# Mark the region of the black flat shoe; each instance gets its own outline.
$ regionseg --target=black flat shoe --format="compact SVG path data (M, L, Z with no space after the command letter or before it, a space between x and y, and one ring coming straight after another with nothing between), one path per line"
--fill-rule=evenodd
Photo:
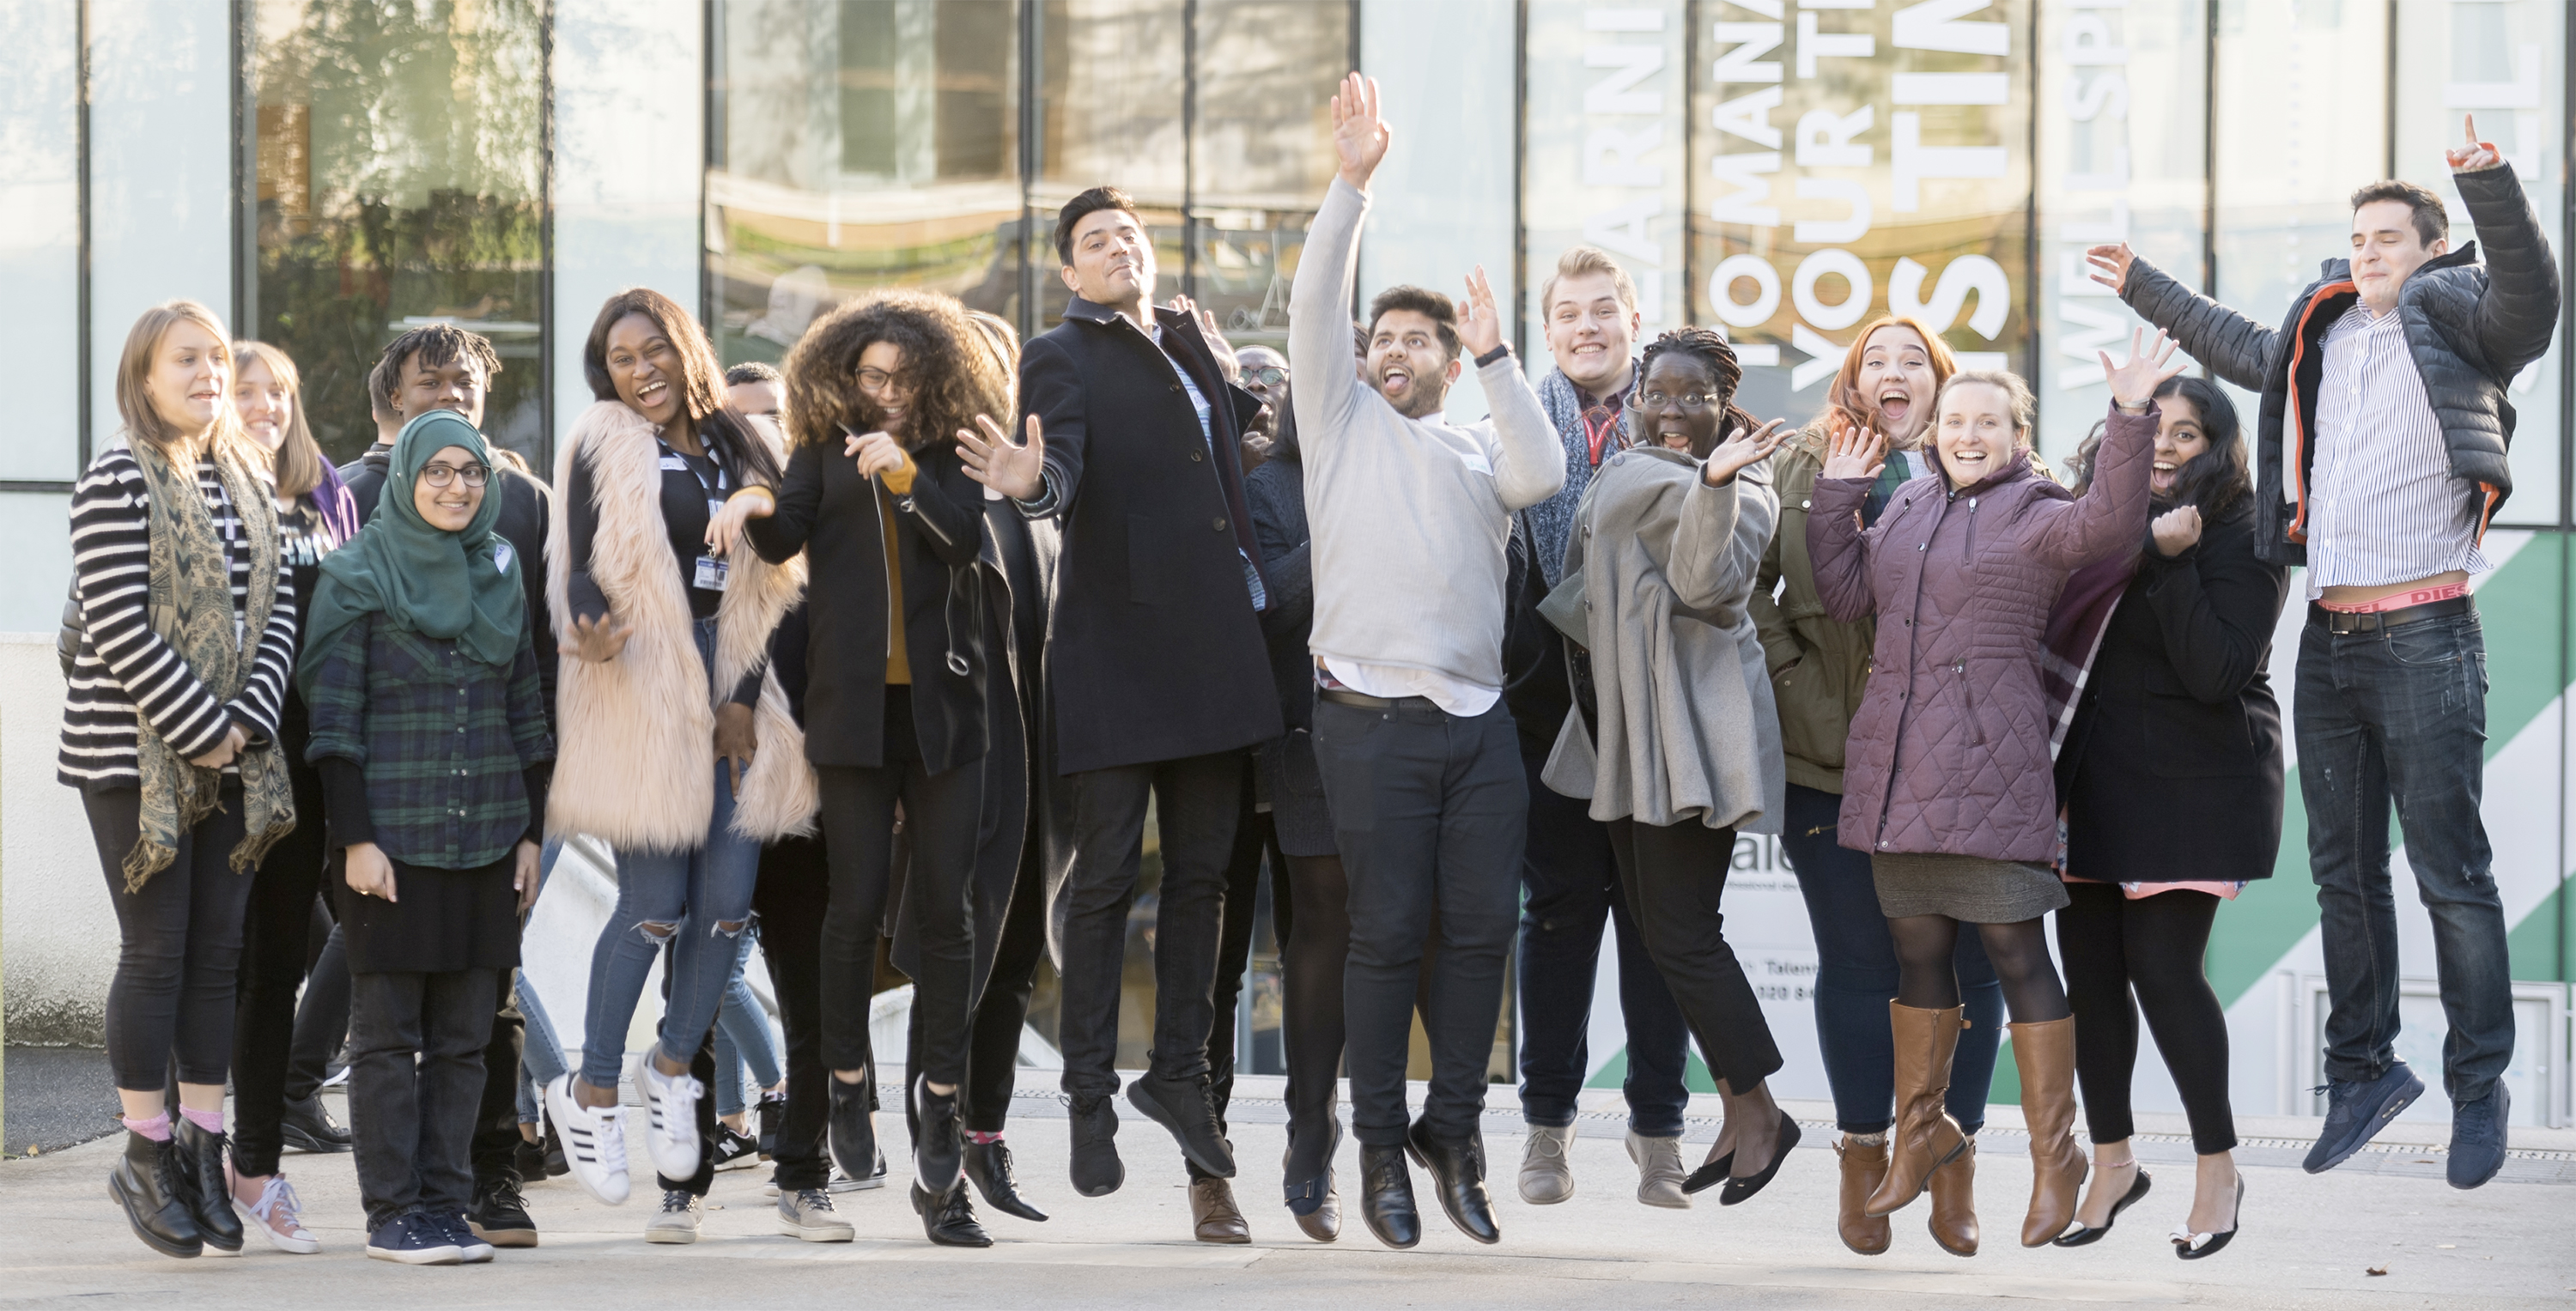
M1682 1185L1682 1191L1686 1194L1696 1194L1723 1182L1729 1177L1735 1153L1730 1152L1707 1161L1689 1174Z
M1747 1200L1763 1189L1772 1180L1802 1137L1800 1128L1789 1114L1783 1110L1780 1114L1778 1135L1771 1160L1759 1174L1746 1177L1729 1176L1719 1198L1721 1206L1732 1206Z
M1230 1149L1217 1122L1205 1078L1176 1080L1148 1073L1130 1081L1126 1089L1129 1102L1172 1134L1189 1162L1210 1177L1231 1179L1237 1172Z
M174 1159L174 1144L165 1140L153 1140L129 1131L125 1151L111 1171L108 1190L125 1212L137 1237L153 1250L174 1258L195 1258L202 1254L203 1242L190 1207L183 1198Z
M975 1219L965 1187L953 1186L944 1197L932 1196L915 1183L910 1191L913 1208L923 1218L926 1236L933 1244L950 1247L985 1248L992 1246L992 1240Z
M988 1205L1000 1212L1026 1221L1045 1222L1049 1216L1020 1196L1016 1182L1011 1155L1006 1143L998 1140L990 1143L968 1142L964 1148L963 1173L974 1185Z
M2198 1260L2215 1254L2230 1243L2241 1227L2241 1211L2245 1188L2241 1173L2236 1186L2237 1204L2237 1223L2227 1230L2214 1233L2195 1233L2179 1227L2170 1236L2179 1260Z
M2077 1222L2070 1230L2050 1241L2056 1246L2069 1248L2089 1245L2098 1241L2110 1231L2121 1213L2147 1195L2151 1187L2151 1176L2140 1167L2131 1186L2113 1206L2103 1225L2096 1228Z
M1085 1197L1103 1196L1116 1191L1123 1183L1124 1169L1114 1141L1119 1122L1113 1105L1107 1097L1074 1097L1070 1107L1071 1150L1069 1164L1069 1177L1078 1194Z
M959 1120L958 1090L954 1088L947 1096L930 1092L926 1074L914 1075L913 1090L918 1119L914 1151L917 1184L935 1196L943 1196L960 1185L965 1140Z
M1363 1217L1370 1231L1386 1246L1400 1250L1415 1247L1421 1239L1420 1220L1406 1164L1405 1147L1363 1145L1361 1159L1363 1174Z
M174 1178L180 1195L189 1208L204 1246L225 1254L237 1254L242 1248L244 1232L230 1195L225 1168L226 1134L204 1130L183 1115L173 1119Z
M1432 1136L1418 1120L1409 1129L1407 1146L1415 1161L1433 1174L1442 1207L1455 1226L1473 1240L1489 1245L1499 1242L1500 1236L1485 1184L1481 1136L1473 1133L1452 1141Z
M850 1177L865 1178L874 1167L877 1157L871 1092L867 1079L855 1083L842 1081L836 1074L827 1074L829 1089L828 1127L829 1151L834 1164Z

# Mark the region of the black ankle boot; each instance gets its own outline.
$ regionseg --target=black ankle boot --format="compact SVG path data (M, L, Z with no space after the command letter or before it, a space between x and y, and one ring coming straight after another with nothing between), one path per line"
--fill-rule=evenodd
M1420 1220L1411 1185L1403 1147L1362 1145L1363 1192L1362 1207L1364 1219L1372 1233L1389 1248L1408 1249L1417 1245L1421 1237Z
M125 1211L136 1236L156 1251L175 1258L195 1258L202 1253L203 1241L191 1208L183 1198L184 1188L177 1176L174 1144L167 1140L154 1140L129 1130L125 1151L111 1171L108 1189Z
M914 1184L910 1193L914 1209L924 1220L926 1235L935 1245L980 1248L990 1247L993 1241L974 1218L967 1190L961 1186L953 1186L944 1197L933 1196Z
M933 1196L943 1196L960 1185L964 1142L958 1116L958 1091L955 1087L946 1095L931 1093L926 1073L914 1077L914 1102L918 1117L914 1147L917 1183Z
M1484 1181L1481 1135L1473 1132L1456 1139L1438 1138L1417 1121L1409 1130L1408 1146L1414 1158L1435 1176L1436 1190L1446 1213L1458 1229L1479 1243L1494 1244L1500 1237Z
M1171 1132L1189 1163L1208 1176L1231 1179L1236 1171L1230 1148L1217 1121L1205 1076L1194 1079L1168 1079L1149 1072L1128 1082L1128 1099L1135 1107Z
M963 1174L972 1181L988 1205L1001 1212L1024 1220L1042 1222L1050 1217L1021 1197L1018 1191L1010 1152L1005 1142L997 1140L989 1143L968 1142L964 1148Z
M1078 1194L1087 1197L1103 1196L1117 1190L1123 1182L1124 1172L1114 1139L1118 1128L1118 1117L1108 1097L1074 1097L1070 1109L1071 1148L1068 1174Z
M830 1090L828 1121L829 1148L833 1162L846 1175L854 1179L867 1179L875 1169L878 1157L872 1116L873 1102L868 1079L852 1084L833 1074L827 1076Z
M204 1130L183 1115L173 1120L173 1145L177 1162L175 1174L204 1246L229 1254L240 1252L244 1231L231 1201L225 1167L226 1134Z

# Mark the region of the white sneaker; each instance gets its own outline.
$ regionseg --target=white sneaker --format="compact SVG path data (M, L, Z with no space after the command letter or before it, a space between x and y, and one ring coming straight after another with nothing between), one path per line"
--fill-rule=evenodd
M1554 1127L1529 1125L1524 1158L1518 1174L1518 1192L1523 1201L1532 1204L1553 1204L1567 1200L1574 1192L1569 1153L1575 1134L1574 1126Z
M270 1176L256 1204L243 1204L233 1189L238 1177L227 1160L227 1194L246 1229L255 1229L279 1251L292 1254L316 1254L322 1249L318 1239L303 1227L300 1220L300 1199L282 1171Z
M633 1081L643 1095L647 1116L647 1152L657 1172L665 1178L688 1179L697 1174L701 1161L702 1145L696 1120L698 1099L705 1095L704 1085L686 1072L667 1076L656 1070L650 1049L634 1058Z
M1640 1180L1637 1196L1641 1204L1670 1209L1689 1209L1692 1205L1691 1197L1682 1190L1687 1174L1682 1165L1679 1137L1659 1138L1642 1136L1631 1130L1626 1135L1627 1152L1639 1168Z
M595 1108L579 1105L571 1094L571 1073L550 1080L545 1089L546 1108L560 1138L573 1177L590 1194L606 1204L619 1205L628 1199L630 1187L622 1107L614 1106Z
M810 1242L850 1242L854 1240L854 1226L837 1216L826 1190L808 1188L791 1195L782 1195L777 1202L779 1233Z
M701 1198L684 1190L673 1189L665 1191L660 1209L647 1223L644 1236L647 1242L659 1244L691 1244L697 1241L702 1213Z

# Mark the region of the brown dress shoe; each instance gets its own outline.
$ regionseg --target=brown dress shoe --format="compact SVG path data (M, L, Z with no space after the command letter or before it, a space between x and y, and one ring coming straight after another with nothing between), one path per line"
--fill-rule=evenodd
M1863 1255L1879 1255L1887 1251L1891 1243L1890 1222L1884 1217L1867 1216L1863 1205L1884 1179L1888 1164L1887 1143L1862 1144L1847 1135L1834 1147L1840 1160L1840 1190L1837 1228L1840 1238L1851 1251Z
M2010 1024L2011 1042L2021 1081L2023 1110L2030 1137L2034 1178L2031 1203L2020 1235L2024 1247L2047 1245L2073 1222L2089 1166L2072 1132L2077 1107L2074 1085L2074 1018L2070 1016L2056 1021Z
M1329 1243L1337 1240L1341 1222L1341 1206L1337 1191L1327 1191L1314 1211L1304 1214L1291 1213L1301 1231L1315 1242ZM1249 1241L1248 1236L1240 1241Z
M1247 1244L1251 1241L1248 1224L1236 1204L1227 1179L1209 1177L1193 1179L1188 1187L1195 1237L1200 1242L1222 1244Z
M1934 1171L1927 1186L1932 1201L1928 1229L1941 1248L1958 1257L1972 1257L1978 1252L1980 1232L1974 1206L1975 1139L1970 1137L1963 1152L1950 1163Z

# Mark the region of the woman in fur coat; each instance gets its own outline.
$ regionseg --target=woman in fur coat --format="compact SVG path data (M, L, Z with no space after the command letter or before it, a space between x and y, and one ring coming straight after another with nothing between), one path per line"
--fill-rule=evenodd
M558 456L555 482L566 504L548 542L549 602L564 653L558 689L559 761L547 819L554 834L588 833L608 841L618 857L620 899L593 952L582 1069L550 1083L546 1098L577 1180L603 1202L622 1203L629 1189L617 1092L624 1035L652 964L669 945L669 996L657 1043L633 1067L650 1119L646 1141L656 1170L668 1180L695 1175L702 1151L690 1059L711 1030L749 912L762 841L811 830L817 795L799 731L767 659L772 633L804 587L802 562L775 564L710 545L710 521L730 491L779 476L775 434L726 404L721 369L706 334L686 311L659 293L635 288L607 301L585 343L584 369L597 402L577 419ZM669 1190L649 1232L665 1242L694 1238L699 1202L689 1191Z

